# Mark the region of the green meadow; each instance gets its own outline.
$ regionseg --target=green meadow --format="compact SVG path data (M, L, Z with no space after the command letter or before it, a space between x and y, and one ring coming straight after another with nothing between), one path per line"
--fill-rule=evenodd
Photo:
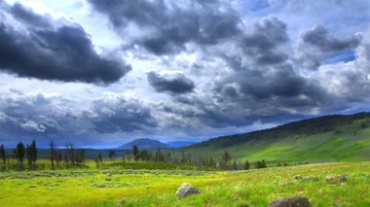
M153 151L154 157L171 158L160 161L155 159L147 160L120 159L118 151L115 162L106 158L99 162L96 156L101 153L106 154L105 151L86 151L87 158L79 165L71 166L61 160L61 164L52 169L49 150L45 149L39 151L40 159L35 163L21 167L16 159L7 160L7 164L0 163L0 207L78 207L171 206L185 207L190 206L229 206L242 207L267 206L271 202L278 199L299 196L308 198L312 207L370 207L370 113L362 113L349 116L330 116L297 122L266 130L214 139L181 149L165 150L161 153ZM175 194L179 186L185 182L190 183L199 190L202 194L179 200ZM327 183L326 176L348 176L345 182ZM226 168L221 168L221 162L226 151L232 156ZM268 168L256 169L255 163L260 160L266 161ZM205 165L201 162L211 157L217 165ZM249 161L251 170L241 170L245 161ZM187 162L179 162L182 156L189 157ZM223 171L219 169L232 169L235 171ZM283 163L284 167L275 167L279 164ZM303 179L293 179L298 177Z
M370 114L358 114L350 116L331 116L297 122L271 129L244 134L218 138L185 148L184 150L195 157L202 156L207 156L220 159L225 150L231 153L232 158L240 162L247 160L251 162L264 159L267 163L274 164L278 162L286 162L290 164L305 163L339 162L366 161L370 161Z
M267 206L271 201L281 198L296 196L307 197L313 206L370 207L370 162L352 162L350 163L337 163L313 164L285 167L275 167L242 171L203 171L181 170L130 170L113 167L99 170L92 168L68 170L55 170L12 172L0 172L0 179L1 185L0 192L0 206L15 207L55 207L84 206L88 207L97 206L207 206ZM190 183L201 191L201 195L193 196L183 199L178 199L175 194L176 190L184 182ZM331 175L348 175L347 182L330 184L326 183L325 178ZM303 177L318 177L317 181L303 181L293 179L297 174Z

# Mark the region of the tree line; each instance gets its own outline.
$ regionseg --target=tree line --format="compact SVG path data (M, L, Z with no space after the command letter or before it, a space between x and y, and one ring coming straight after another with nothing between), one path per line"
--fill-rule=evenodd
M140 161L143 162L158 162L175 164L190 165L201 167L207 167L211 169L230 170L250 170L253 166L257 169L262 168L267 168L267 164L266 164L265 160L259 160L253 163L253 165L247 161L243 163L238 162L235 160L233 160L231 155L228 151L224 151L224 152L220 160L217 160L212 157L208 158L201 158L203 157L196 158L192 158L191 154L187 153L183 150L180 151L180 157L175 156L169 152L162 152L160 148L155 151L141 150L137 146L133 146L132 152L132 156L136 162Z
M201 157L193 158L190 153L187 153L183 150L180 151L180 155L176 156L168 151L163 152L160 148L154 151L146 150L140 150L138 146L133 146L130 154L122 154L122 162L125 163L127 161L131 162L132 158L134 162L151 163L152 166L156 163L162 163L157 166L162 166L167 163L176 166L184 165L189 166L199 167L203 169L224 170L248 170L252 168L266 168L267 166L265 160L259 160L255 162L244 161L243 163L237 162L228 151L224 151L221 158L218 160L212 157L206 158ZM52 140L49 145L49 156L51 169L77 167L85 167L86 153L84 149L76 148L73 143L65 143L64 148L58 148ZM17 169L22 170L24 169L24 160L27 160L28 169L38 169L36 162L38 158L38 151L35 139L30 144L25 146L22 142L18 143L13 151L12 155L18 162ZM9 161L11 155L6 153L4 145L0 145L0 158L3 164L1 169L5 170L11 168ZM95 160L97 167L103 166L103 157L100 151ZM109 150L108 155L110 161L115 161L116 153L114 150ZM285 163L278 162L277 166L287 166L287 164Z
M26 146L21 142L18 143L13 151L13 155L16 159L18 162L18 169L23 169L24 167L24 160L27 159L27 163L29 168L35 166L36 166L37 157L37 152L38 152L35 139L34 139L30 145L27 144ZM3 143L0 147L0 157L3 163L3 169L9 169L10 167L10 159L11 155L6 153L6 151L4 146Z
M6 150L3 144L0 147L0 158L3 164L1 170L7 170L12 168L10 161L11 158L15 158L17 160L17 164L16 169L21 170L25 169L24 161L27 160L27 165L28 169L35 169L44 168L44 165L35 165L38 158L38 149L36 145L36 141L34 139L30 144L25 146L22 142L18 143L13 151L9 154ZM76 148L73 143L66 143L64 149L57 150L57 148L53 141L51 141L49 147L50 145L50 152L49 156L51 164L51 169L63 167L76 167L85 165L85 150Z

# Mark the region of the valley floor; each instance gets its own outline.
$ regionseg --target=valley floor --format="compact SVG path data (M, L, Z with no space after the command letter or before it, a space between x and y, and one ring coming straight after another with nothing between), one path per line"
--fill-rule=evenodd
M313 164L289 167L271 168L243 171L221 172L191 171L134 170L109 169L105 170L68 170L21 172L0 172L0 206L15 207L54 206L72 207L85 206L200 206L267 206L272 201L277 199L298 196L306 197L311 202L311 206L317 206L366 207L370 206L370 162L359 162L355 163L339 163ZM201 191L201 195L194 196L183 199L178 199L175 194L176 190L184 182L190 183ZM330 184L324 179L328 176L335 176L338 175L347 175L348 180L342 183L337 182ZM302 179L294 179L294 176L302 177ZM316 179L304 179L315 177Z

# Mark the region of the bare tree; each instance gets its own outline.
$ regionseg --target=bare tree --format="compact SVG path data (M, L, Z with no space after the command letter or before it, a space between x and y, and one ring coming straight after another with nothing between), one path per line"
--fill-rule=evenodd
M75 148L73 144L74 143L66 143L65 145L66 147L65 158L68 164L68 162L70 162L72 167L74 167L76 164L75 159L76 155Z
M50 147L50 157L51 165L52 169L55 169L54 162L55 159L56 161L57 157L56 147L53 141L50 141L49 145Z
M66 143L65 159L67 164L67 166L69 162L71 165L71 167L80 166L84 164L85 162L85 150L81 149L76 149L73 144L74 143Z
M85 150L83 149L77 149L76 151L75 160L75 164L78 166L84 165L85 161Z

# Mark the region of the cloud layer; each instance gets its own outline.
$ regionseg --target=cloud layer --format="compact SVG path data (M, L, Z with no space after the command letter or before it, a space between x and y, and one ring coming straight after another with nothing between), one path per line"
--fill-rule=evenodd
M149 137L167 141L178 139L202 140L221 135L239 133L269 127L299 119L334 113L347 113L369 110L370 76L370 25L362 23L370 20L366 7L370 9L370 4L363 1L354 1L350 4L342 1L300 1L300 3L275 0L265 1L216 1L185 0L180 4L170 0L104 1L92 0L75 2L67 11L53 5L45 5L48 9L39 11L29 3L0 3L0 17L5 20L0 23L0 108L0 136L12 144L18 137L29 141L34 137L42 137L45 143L52 139L62 142L67 139L84 146L117 146L135 138Z
M201 45L210 45L234 36L240 32L239 26L240 20L233 9L229 6L215 1L199 1L187 0L183 1L179 4L169 1L148 1L144 0L132 1L118 1L110 2L95 0L89 0L96 10L107 15L112 25L121 35L126 36L127 32L132 32L132 38L129 44L134 45L139 45L152 54L159 55L178 53L184 50L188 43L195 43Z

